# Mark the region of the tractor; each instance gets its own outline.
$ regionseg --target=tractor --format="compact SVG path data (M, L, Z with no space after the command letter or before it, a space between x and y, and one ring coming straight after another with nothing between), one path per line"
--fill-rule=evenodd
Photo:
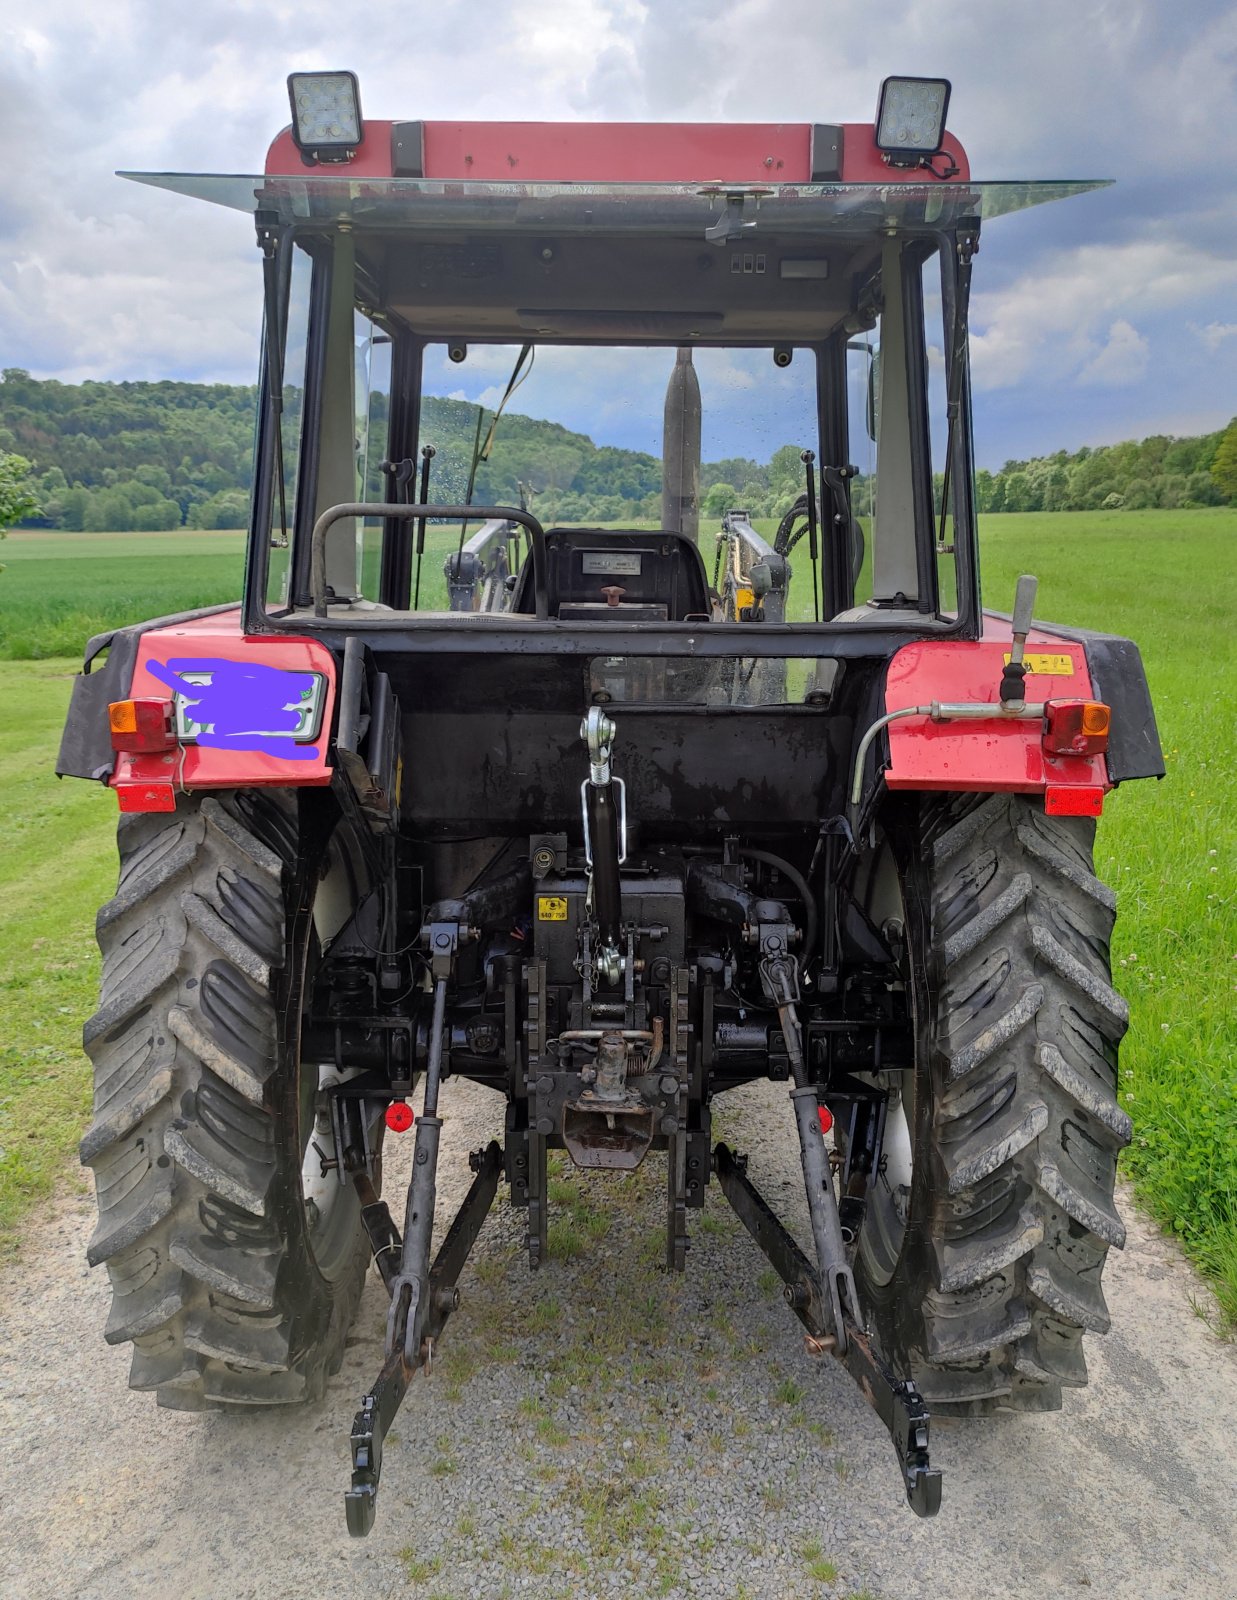
M1113 1183L1131 1123L1117 1101L1117 1052L1128 1014L1109 973L1115 898L1093 870L1094 823L1111 789L1164 771L1144 670L1131 641L1039 621L1029 575L1006 614L981 607L968 359L968 303L981 230L999 216L1099 184L978 182L947 122L947 81L888 78L873 124L462 123L363 119L353 73L293 73L291 114L258 175L125 174L250 216L266 297L251 513L241 602L121 628L90 640L72 698L57 771L109 786L119 800L119 888L98 914L103 993L83 1033L96 1085L80 1159L93 1170L100 1218L88 1250L113 1285L105 1339L132 1345L131 1385L184 1412L313 1401L336 1370L371 1262L390 1295L384 1359L355 1415L345 1508L354 1536L373 1526L386 1431L459 1302L459 1277L500 1186L524 1218L528 1268L546 1269L550 1151L617 1184L648 1160L664 1170L665 1269L688 1272L692 1220L715 1182L778 1274L811 1349L844 1365L889 1431L908 1504L922 1516L940 1506L929 1417L1058 1409L1063 1388L1085 1384L1084 1335L1107 1330L1103 1261L1124 1239ZM766 1078L786 1085L811 1224L806 1251L710 1125L718 1095ZM502 1097L504 1137L475 1152L462 1208L434 1231L441 1105L461 1077ZM410 1133L415 1146L403 1205L381 1199L383 1142Z

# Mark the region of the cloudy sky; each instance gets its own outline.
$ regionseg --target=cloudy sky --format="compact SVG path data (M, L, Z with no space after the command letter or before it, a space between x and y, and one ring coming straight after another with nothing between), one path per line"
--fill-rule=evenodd
M44 0L35 8L1 0L0 22L0 364L60 378L182 378L253 381L261 283L248 218L115 180L115 168L259 171L269 139L288 118L284 77L293 68L351 67L359 73L366 115L399 118L870 121L881 77L893 72L951 78L951 121L978 178L1118 177L1116 188L992 223L977 261L973 318L977 448L982 463L1156 432L1191 433L1221 427L1237 410L1237 7L1233 0L672 0L437 0L433 6L230 0ZM582 396L576 425L606 441L605 417Z

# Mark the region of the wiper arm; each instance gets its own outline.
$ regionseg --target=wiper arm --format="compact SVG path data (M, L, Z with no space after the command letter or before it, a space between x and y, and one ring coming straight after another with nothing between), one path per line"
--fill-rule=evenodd
M272 213L258 212L256 216L258 244L263 253L264 309L264 331L266 347L269 419L273 434L279 509L280 536L270 541L273 548L286 548L289 544L282 435L282 354L279 337L278 232L271 222Z

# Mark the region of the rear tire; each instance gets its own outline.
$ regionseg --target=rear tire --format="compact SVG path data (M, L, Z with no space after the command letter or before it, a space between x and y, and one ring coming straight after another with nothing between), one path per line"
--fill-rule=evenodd
M247 791L219 797L185 796L174 814L124 817L119 829L120 879L116 896L98 913L97 934L103 957L101 1005L83 1032L95 1073L94 1118L81 1144L81 1160L94 1171L99 1217L87 1259L107 1266L114 1296L104 1336L111 1343L132 1342L131 1388L155 1390L159 1404L179 1409L292 1402L320 1396L328 1374L338 1369L369 1257L355 1194L341 1188L326 1232L311 1227L302 1186L302 1158L312 1130L301 1130L299 1047L301 990L312 931L311 908L324 853L305 852L315 866L298 867L302 818L313 816L324 846L330 833L328 796Z
M1124 1245L1125 1231L1113 1203L1118 1151L1130 1140L1130 1121L1116 1101L1117 1051L1128 1011L1110 983L1109 946L1116 899L1092 871L1093 821L1045 816L1041 802L1024 796L954 796L924 803L914 829L903 830L902 873L917 1038L914 1094L907 1097L913 1154L908 1215L892 1260L888 1227L878 1232L870 1211L856 1256L856 1282L875 1337L897 1370L911 1373L933 1409L958 1413L1059 1409L1062 1387L1086 1384L1083 1332L1105 1332L1110 1321L1099 1281L1108 1247ZM882 1250L892 1272L872 1270Z

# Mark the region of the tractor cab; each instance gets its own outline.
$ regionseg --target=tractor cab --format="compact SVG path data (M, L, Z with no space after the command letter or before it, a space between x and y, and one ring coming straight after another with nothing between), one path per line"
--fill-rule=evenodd
M885 655L894 635L977 636L980 629L966 358L966 317L972 259L986 218L1096 186L1088 183L976 183L953 135L909 122L895 135L877 125L502 125L366 122L355 118L356 144L333 155L292 128L273 142L263 176L131 175L253 213L267 273L265 388L246 594L247 629L412 628L439 612L570 625L695 627L702 616L743 629L760 622L873 630ZM595 529L590 567L574 566L561 611L538 618L531 569L552 558L558 594L579 526ZM627 528L666 536L641 554L647 582L621 584ZM497 513L515 507L554 532L552 557L529 528ZM462 505L461 517L407 517L404 506ZM713 583L707 598L682 541L694 544ZM368 510L314 529L330 508L363 502ZM886 140L914 134L935 148L895 149ZM663 558L678 575L652 579ZM598 553L611 542L616 571Z

